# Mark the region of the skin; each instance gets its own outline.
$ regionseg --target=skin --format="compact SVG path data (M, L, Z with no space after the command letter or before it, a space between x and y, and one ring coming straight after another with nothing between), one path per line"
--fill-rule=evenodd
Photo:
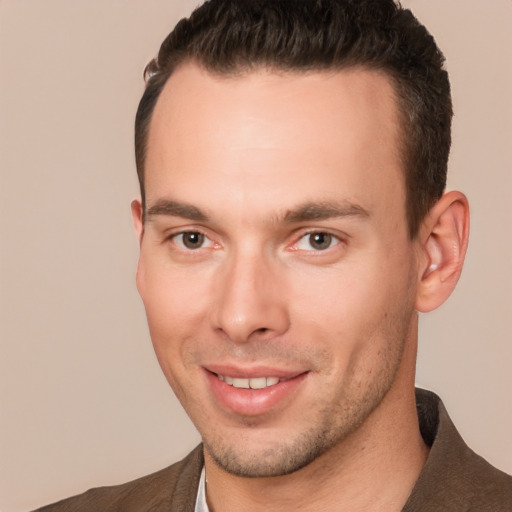
M193 63L182 65L169 79L156 106L149 131L145 185L148 206L143 223L140 201L133 202L132 209L141 250L136 283L145 305L154 348L164 374L204 440L208 504L213 510L270 510L338 510L342 502L348 510L401 510L428 454L419 434L414 401L414 372L417 337L417 310L430 310L444 300L454 286L462 265L454 260L453 239L458 237L462 260L465 248L467 204L460 193L445 196L425 221L416 240L409 239L405 214L405 188L398 150L399 126L393 88L385 75L365 70L295 74L260 70L230 78L211 75ZM217 374L245 377L285 377L289 380L260 392L234 389L218 380Z

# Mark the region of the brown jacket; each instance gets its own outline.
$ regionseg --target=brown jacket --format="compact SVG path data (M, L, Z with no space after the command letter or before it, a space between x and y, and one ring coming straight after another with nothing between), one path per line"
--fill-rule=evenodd
M435 394L422 390L417 390L417 405L421 432L427 444L431 446L430 454L417 482L402 512L512 512L512 477L494 468L468 448L456 430L439 398ZM41 512L193 512L203 462L202 447L198 447L183 460L163 470L122 485L92 489L81 495L41 508Z

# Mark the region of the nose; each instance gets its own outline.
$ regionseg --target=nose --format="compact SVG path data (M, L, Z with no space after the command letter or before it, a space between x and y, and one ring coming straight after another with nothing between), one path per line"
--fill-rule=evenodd
M288 330L290 322L283 279L279 274L279 269L274 267L261 256L239 255L219 270L218 277L215 281L216 290L214 294L215 300L212 317L214 330L221 333L232 342L240 344L248 342L254 339L268 340L280 335Z

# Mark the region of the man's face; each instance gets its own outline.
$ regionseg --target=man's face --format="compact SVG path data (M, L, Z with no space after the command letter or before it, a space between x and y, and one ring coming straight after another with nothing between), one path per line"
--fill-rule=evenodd
M404 183L398 147L398 122L392 87L385 75L363 70L301 74L256 71L237 77L216 77L189 63L178 69L168 82L156 106L150 128L146 166L147 213L142 238L137 284L145 305L154 347L164 374L205 441L206 454L229 472L247 476L269 476L295 471L335 445L365 422L397 381L404 344L415 342L415 247L407 235Z

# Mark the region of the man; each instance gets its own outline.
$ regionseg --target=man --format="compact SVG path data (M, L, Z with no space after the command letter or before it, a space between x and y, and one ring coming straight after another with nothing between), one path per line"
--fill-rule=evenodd
M167 379L203 438L203 444L177 465L124 485L94 490L43 510L244 510L406 510L511 510L512 479L484 462L462 442L437 396L414 388L418 313L431 311L443 303L454 289L462 268L468 237L468 203L462 192L444 193L452 116L449 84L442 57L431 36L409 12L389 0L249 0L212 0L177 25L146 70L147 84L136 118L136 155L142 198L131 205L141 249L137 279L157 357Z

